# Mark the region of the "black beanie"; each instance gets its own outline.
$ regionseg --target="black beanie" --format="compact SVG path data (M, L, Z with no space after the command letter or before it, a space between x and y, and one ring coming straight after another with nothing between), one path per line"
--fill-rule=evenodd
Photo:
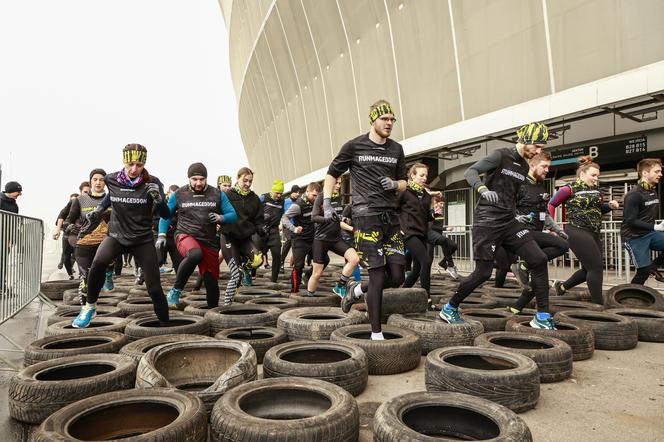
M206 178L207 178L207 170L205 166L202 163L198 162L199 163L194 163L188 167L188 177L190 178L193 176L202 176Z
M89 175L89 180L91 181L93 176L97 174L99 174L105 177L106 176L106 172L102 169L100 168L96 168L91 171Z

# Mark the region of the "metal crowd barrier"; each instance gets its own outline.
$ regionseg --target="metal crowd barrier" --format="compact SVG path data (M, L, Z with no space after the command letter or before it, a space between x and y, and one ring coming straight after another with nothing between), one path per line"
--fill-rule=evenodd
M42 269L43 241L44 232L42 220L6 212L0 210L0 325L15 315L40 295L40 285ZM1 331L0 335L17 349L8 351L23 351L20 347ZM0 360L7 365L14 366L1 355Z
M620 231L621 221L603 221L600 233L603 245L603 257L604 281L606 285L625 283L630 282L632 269L628 253L623 246ZM472 225L464 225L460 226L450 226L454 230L443 233L457 244L458 249L454 256L455 263L461 273L470 273L474 268L474 261L472 243ZM575 254L571 251L549 263L549 278L553 280L557 279L564 280L581 267ZM435 257L441 257L441 249L436 246ZM559 223L564 225L567 223Z

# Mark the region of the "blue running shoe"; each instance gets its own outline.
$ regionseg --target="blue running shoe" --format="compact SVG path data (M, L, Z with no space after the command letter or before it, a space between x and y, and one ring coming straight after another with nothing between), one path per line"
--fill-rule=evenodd
M439 314L440 318L449 323L450 324L459 324L464 323L460 316L458 308L455 308L448 303L444 305Z
M72 323L72 327L77 328L87 328L92 320L96 315L96 305L87 304L82 306L78 316L74 320Z
M240 270L242 274L242 284L245 286L252 286L253 282L250 271L244 267L240 267Z
M538 312L532 319L529 324L532 328L554 330L556 330L557 321L553 319L549 313L543 312Z
M345 297L346 293L346 287L339 282L337 282L337 283L333 289L333 292L343 299Z
M105 282L102 288L102 292L112 292L114 289L113 274L112 270L111 272L106 272L105 275Z
M171 288L167 295L167 302L170 309L177 309L179 305L179 299L182 292L182 290L181 289Z

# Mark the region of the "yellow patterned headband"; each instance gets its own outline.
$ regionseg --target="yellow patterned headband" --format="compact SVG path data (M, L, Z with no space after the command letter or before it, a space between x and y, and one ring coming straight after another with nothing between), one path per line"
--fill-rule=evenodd
M123 150L123 160L125 164L128 164L138 162L145 164L147 159L147 152L139 150Z
M382 104L380 105L375 107L371 109L369 116L370 122L372 124L381 116L388 113L394 114L394 112L391 105L389 104Z

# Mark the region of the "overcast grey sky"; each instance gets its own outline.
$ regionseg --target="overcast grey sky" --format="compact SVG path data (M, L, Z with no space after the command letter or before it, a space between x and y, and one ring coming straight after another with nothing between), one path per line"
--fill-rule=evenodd
M58 212L94 167L103 167L108 173L122 168L121 150L127 143L136 142L148 147L147 169L166 184L185 184L187 166L199 160L207 165L211 180L221 173L234 176L236 171L247 163L237 124L237 103L230 79L227 34L218 1L212 0L0 0L0 161L2 165L2 191L7 180L17 180L23 185L23 196L18 199L20 213L44 219L47 232L51 229Z

